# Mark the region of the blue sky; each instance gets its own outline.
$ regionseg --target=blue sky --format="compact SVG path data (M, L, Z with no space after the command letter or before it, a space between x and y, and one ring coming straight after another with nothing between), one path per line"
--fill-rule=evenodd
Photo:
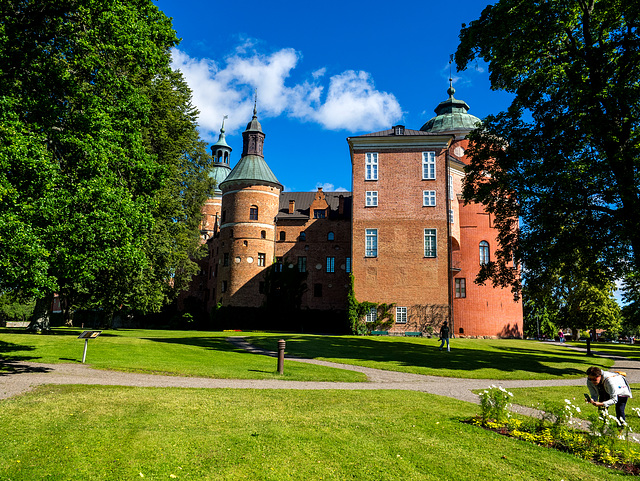
M287 191L311 191L322 185L326 190L351 190L351 170L347 137L387 129L396 123L417 130L434 115L433 109L447 97L450 54L455 52L461 25L477 18L486 5L485 1L462 0L457 2L341 2L330 0L322 2L261 1L221 2L158 0L157 5L172 21L182 43L173 51L173 66L182 71L193 92L193 101L200 111L199 124L202 138L209 143L216 142L223 116L228 115L225 125L228 144L233 148L231 167L239 160L242 148L241 134L251 118L255 88L258 94L258 117L266 134L264 150L266 161ZM471 107L470 113L482 117L506 109L511 98L507 93L490 91L487 65L479 63L462 72L453 71L455 97L466 101Z

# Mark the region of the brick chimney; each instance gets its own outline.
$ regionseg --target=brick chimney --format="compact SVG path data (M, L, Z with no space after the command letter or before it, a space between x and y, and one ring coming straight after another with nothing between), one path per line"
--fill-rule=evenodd
M293 214L295 211L295 200L289 200L289 214Z
M344 215L344 197L343 195L339 195L339 199L338 214L340 215Z

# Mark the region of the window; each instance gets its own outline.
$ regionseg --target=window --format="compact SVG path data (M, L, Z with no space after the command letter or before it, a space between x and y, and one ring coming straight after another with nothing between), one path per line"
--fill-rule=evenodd
M448 211L449 219L449 223L453 224L454 222L454 213L453 209L449 209Z
M335 271L335 257L327 257L326 260L326 272L329 273L334 273Z
M347 273L351 273L351 258L347 256L345 264L346 266L346 271Z
M436 229L424 229L424 256L430 258L435 258L437 255L437 241L436 243L437 238L436 233L437 235Z
M300 232L299 236L299 240L302 241L306 241L306 232L302 231L303 232Z
M282 272L283 270L283 258L281 257L276 257L275 270L275 272Z
M365 238L366 242L365 249L365 257L377 257L377 229L365 229Z
M423 206L436 206L436 191L432 190L427 190L423 191Z
M266 263L266 254L264 253L258 253L258 266L264 267Z
M280 231L279 234L279 240L281 241L285 241L286 239L286 235L285 231Z
M307 271L307 258L305 257L298 257L298 272L299 272L303 273Z
M490 259L489 250L489 243L486 241L481 241L479 245L479 251L480 265L484 265L489 263Z
M250 220L258 220L258 207L256 206L251 206L250 208L250 212L249 216Z
M456 278L455 281L455 298L466 298L466 279L464 278Z
M378 180L378 153L365 153L365 180Z
M327 236L327 240L329 241L333 241L335 238L335 236L333 232L329 232Z
M371 323L376 322L377 318L377 309L374 307L372 307L368 312L366 315L366 321L367 323Z
M223 280L221 286L221 292L226 292L227 290L227 281L225 280Z
M221 216L221 222L224 223L226 219L226 210L223 210Z
M318 283L315 283L313 293L314 291L314 297L322 297L322 284Z
M428 180L432 180L436 179L435 166L435 152L423 152L423 158L422 162L423 170L423 179Z
M262 239L266 239L266 231L262 230L261 233L261 237Z
M405 307L396 307L396 323L401 323L406 324L407 322L407 308Z
M326 218L326 210L324 209L314 209L314 218L317 219L322 219Z
M368 207L373 207L378 205L378 192L376 191L366 191L366 199L365 206Z
M449 194L448 195L450 200L452 200L454 197L453 184L453 176L450 174L448 178L448 190Z
M223 266L228 266L229 264L229 253L224 253L223 256Z

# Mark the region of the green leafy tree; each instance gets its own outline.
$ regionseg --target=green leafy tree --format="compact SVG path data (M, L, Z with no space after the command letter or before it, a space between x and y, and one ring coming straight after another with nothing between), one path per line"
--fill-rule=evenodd
M55 291L72 306L100 310L108 314L123 308L155 309L169 296L159 283L185 285L181 269L188 275L191 267L187 258L194 250L193 235L189 231L197 223L194 206L200 197L198 188L191 189L190 180L201 181L202 149L192 137L171 143L171 136L194 119L184 82L170 72L170 48L178 43L170 21L150 0L43 0L38 2L11 0L0 3L0 227L0 291L22 292L38 299L33 317L46 327L46 312ZM164 235L171 231L177 234L170 246L156 247L154 235ZM177 109L175 132L161 123L171 109ZM183 197L174 206L167 199L177 188ZM163 94L171 94L161 106L155 103Z
M482 128L471 133L470 162L463 193L467 200L482 203L495 219L500 247L495 260L480 272L479 281L491 279L498 285L512 285L517 293L520 286L517 271L511 268L514 258L525 266L524 276L549 278L555 267L572 263L576 251L584 263L607 265L607 276L613 280L629 268L640 272L640 82L640 31L638 27L640 3L623 0L530 0L500 0L484 10L479 19L462 28L456 58L457 67L462 70L479 57L489 64L491 88L514 93L514 98L508 110L482 120Z
M621 323L621 315L620 308L614 296L615 284L609 280L607 270L600 265L585 264L576 253L573 263L559 266L542 278L530 278L522 291L526 295L525 310L528 322L539 321L542 326L553 326L553 332L544 332L554 338L557 333L557 328L570 328L575 335L582 330L593 330L597 329L619 331ZM590 339L587 338L587 354L590 355Z

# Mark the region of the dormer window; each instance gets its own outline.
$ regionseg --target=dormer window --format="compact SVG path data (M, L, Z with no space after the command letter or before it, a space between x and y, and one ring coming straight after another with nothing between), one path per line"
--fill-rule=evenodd
M398 126L394 126L393 129L394 135L404 135L405 131L405 127L402 125L396 125Z

